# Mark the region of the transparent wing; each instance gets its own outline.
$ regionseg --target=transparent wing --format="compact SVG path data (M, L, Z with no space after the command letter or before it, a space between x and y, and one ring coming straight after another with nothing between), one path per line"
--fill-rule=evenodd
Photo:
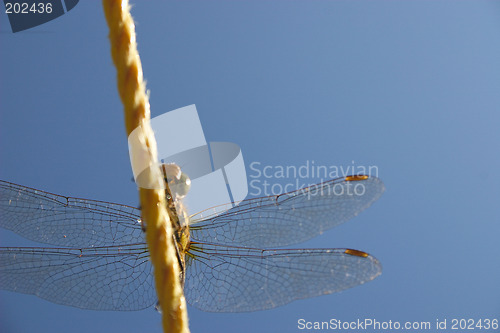
M186 298L191 305L205 311L218 312L239 312L264 310L280 306L296 300L333 293L353 287L374 279L381 274L381 265L377 259L361 251L345 249L325 249L265 250L220 246L222 245L193 244L190 250L185 287Z
M202 242L251 247L260 247L265 248L286 246L303 242L312 238L331 228L349 220L368 207L381 196L384 190L384 186L381 180L375 177L356 180L348 180L356 177L349 177L329 181L285 194L242 201L239 205L219 215L211 215L210 211L206 211L194 216L191 221L191 238Z
M151 265L148 259L148 254L144 244L137 244L120 247L90 248L78 249L22 248L0 248L0 289L35 295L55 303L81 308L97 310L139 310L149 307L155 303L157 299L155 291Z
M359 251L339 249L325 250L261 250L248 247L282 246L306 240L355 216L379 197L384 189L382 182L376 178L359 179L354 180L339 179L278 196L248 200L226 213L210 216L204 220L194 219L191 228L191 236L208 244L193 242L187 254L186 295L191 304L205 311L251 311L272 308L298 299L336 292L371 280L380 274L381 268L376 259ZM156 300L150 264L139 220L139 211L133 207L105 202L61 196L6 182L0 180L0 226L34 241L68 247L64 249L36 248L0 248L0 288L39 296L53 302L83 308L101 310L136 310L151 306ZM248 248L218 245L214 243L239 244Z
M139 243L144 241L140 223L140 211L136 208L128 206L99 201L62 196L3 181L0 181L0 226L33 241L60 246L73 247L85 247Z

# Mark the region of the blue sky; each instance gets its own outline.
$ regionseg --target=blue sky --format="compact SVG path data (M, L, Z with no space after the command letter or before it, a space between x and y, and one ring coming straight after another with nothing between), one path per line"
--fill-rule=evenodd
M264 1L167 1L134 2L133 12L145 77L151 93L152 116L195 103L208 141L230 141L240 145L248 169L252 161L271 166L301 166L308 161L327 166L376 165L387 190L381 199L355 219L298 247L346 247L367 251L383 262L383 274L371 283L337 294L300 301L273 310L239 314L204 313L189 307L190 327L193 332L299 332L297 320L326 321L335 318L344 321L371 318L381 321L429 321L434 324L436 320L500 318L500 263L498 259L500 227L499 135L500 81L500 3L483 1ZM61 194L137 205L137 195L129 163L126 137L107 37L108 32L99 1L81 1L72 11L53 21L24 32L12 34L5 14L0 14L0 127L1 179ZM160 317L153 308L136 312L95 312L56 305L32 296L0 291L0 331L5 332L161 332ZM7 232L1 232L1 245L23 246L23 240ZM289 180L273 179L274 183L285 183ZM314 184L322 179L305 179Z

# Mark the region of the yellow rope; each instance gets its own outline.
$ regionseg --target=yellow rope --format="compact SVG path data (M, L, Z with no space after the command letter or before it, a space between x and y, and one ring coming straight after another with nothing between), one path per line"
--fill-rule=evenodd
M103 6L105 15L110 31L109 35L112 59L117 69L118 90L124 107L125 126L128 135L139 126L143 129L140 138L145 150L149 152L150 165L155 165L157 161L157 150L154 135L149 123L150 117L149 103L143 79L142 67L136 44L135 26L129 10L128 0L103 0ZM185 299L179 279L180 271L172 238L172 229L166 208L164 191L139 188L139 193L142 210L142 217L146 224L146 236L151 260L154 268L155 282L162 313L163 331L171 333L189 333ZM157 174L150 172L151 177L158 181L150 183L159 183L161 175L158 168Z

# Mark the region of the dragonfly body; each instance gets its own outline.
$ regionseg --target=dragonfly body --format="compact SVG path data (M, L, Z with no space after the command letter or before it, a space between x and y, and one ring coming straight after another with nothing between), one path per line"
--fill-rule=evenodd
M349 288L371 280L381 274L381 266L377 259L362 251L347 249L281 249L287 246L305 241L350 219L369 206L382 194L384 187L379 178L364 176L353 176L334 180L285 194L242 201L239 205L223 213L209 210L189 217L188 223L177 222L174 232L185 286L186 298L191 305L206 311L231 312L263 310L286 304L294 300L328 294ZM138 310L152 306L156 301L152 271L140 216L140 210L129 206L93 200L61 196L0 180L0 226L33 241L48 244L55 247L0 248L0 288L35 295L56 303L88 309L103 310ZM354 184L362 184L366 191L358 197L331 191L334 187L345 188Z

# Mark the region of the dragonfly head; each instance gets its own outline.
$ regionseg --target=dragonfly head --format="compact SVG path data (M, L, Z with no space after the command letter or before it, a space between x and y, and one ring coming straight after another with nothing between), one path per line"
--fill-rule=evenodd
M163 173L166 186L166 196L170 217L174 224L181 228L187 227L189 220L187 210L182 201L182 200L187 194L191 185L191 180L186 174L182 172L179 166L175 164L167 164L163 163L161 167Z
M162 164L162 170L164 177L166 183L167 183L174 200L184 198L187 194L189 190L191 185L191 181L189 177L184 173L178 165L171 163L173 164Z

